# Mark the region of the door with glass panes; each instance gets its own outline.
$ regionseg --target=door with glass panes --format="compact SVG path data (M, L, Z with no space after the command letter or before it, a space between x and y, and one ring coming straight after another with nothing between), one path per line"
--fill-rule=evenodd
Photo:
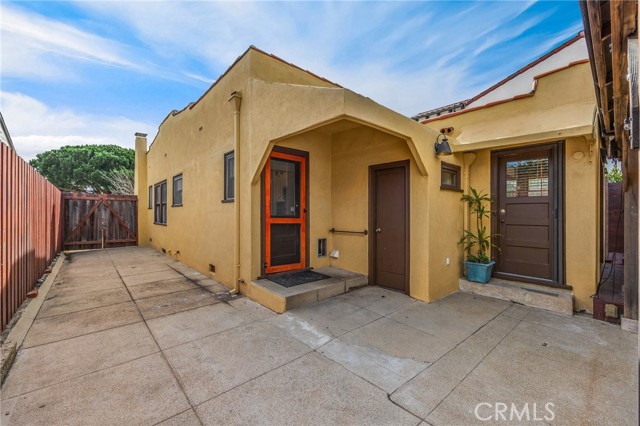
M563 147L562 142L535 147L497 152L493 152L494 183L492 197L495 202L492 210L493 220L493 233L498 234L496 238L497 249L493 251L496 261L496 275L512 279L526 278L533 281L561 284L563 280L562 273L562 183Z
M306 185L306 157L289 153L274 151L267 160L264 177L264 253L265 257L264 266L265 273L276 273L304 268L306 263L306 207L307 202Z

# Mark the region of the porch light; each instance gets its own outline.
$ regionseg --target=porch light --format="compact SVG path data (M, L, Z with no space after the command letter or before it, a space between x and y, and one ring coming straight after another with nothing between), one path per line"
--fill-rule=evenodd
M441 132L436 139L435 146L435 154L439 156L442 155L451 155L452 153L448 140L445 134ZM438 141L442 135L443 137L442 141Z

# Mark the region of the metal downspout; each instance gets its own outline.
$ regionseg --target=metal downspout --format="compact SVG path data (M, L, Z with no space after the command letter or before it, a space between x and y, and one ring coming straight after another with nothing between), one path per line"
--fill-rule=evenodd
M241 153L240 148L240 110L242 97L240 91L234 91L230 96L228 101L233 102L235 107L233 115L234 121L234 200L235 222L235 238L234 273L233 288L229 294L236 294L239 292L240 276L240 232L241 228L240 219L240 166Z

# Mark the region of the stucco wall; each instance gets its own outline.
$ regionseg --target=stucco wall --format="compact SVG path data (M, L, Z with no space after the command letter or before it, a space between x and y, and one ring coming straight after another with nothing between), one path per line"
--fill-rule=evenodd
M539 78L535 92L524 98L492 106L450 115L427 121L425 125L435 130L447 127L455 128L449 139L455 152L474 152L477 156L470 169L470 186L490 194L491 150L519 147L561 140L565 140L565 282L574 288L576 310L592 311L591 296L594 292L599 276L599 234L600 206L598 183L599 179L599 151L593 137L595 98L589 64L583 62ZM576 152L581 152L574 158Z
M575 297L575 309L592 312L592 302L590 296L595 293L596 285L599 278L599 221L600 217L599 198L599 151L583 137L565 139L565 264L566 284L572 285ZM491 149L477 152L477 157L470 169L470 183L472 187L490 194Z
M227 100L230 93L238 90L242 91L247 80L249 61L247 56L237 64L234 71L218 82L216 87L194 105L174 115L170 115L162 124L146 156L147 168L147 186L167 179L167 226L153 224L153 209L147 209L147 201L139 203L140 220L146 220L146 235L141 234L140 243L161 250L227 285L231 286L233 279L233 253L234 237L234 203L222 203L223 197L224 153L234 149L233 126L233 107ZM172 207L172 176L183 174L183 207ZM147 200L146 186L139 195L139 200ZM209 274L209 264L215 265L216 274Z

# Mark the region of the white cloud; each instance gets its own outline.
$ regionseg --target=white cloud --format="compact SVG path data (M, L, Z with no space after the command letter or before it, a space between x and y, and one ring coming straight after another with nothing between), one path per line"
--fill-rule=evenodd
M29 12L0 4L0 13L2 48L1 56L3 77L11 76L24 77L29 75L49 79L67 79L71 76L65 73L70 68L61 66L61 60L69 60L96 63L101 65L132 69L141 69L132 60L127 58L127 47L116 42L78 29L70 25Z
M109 117L88 115L62 108L53 108L34 98L19 93L7 92L0 92L0 106L15 147L18 154L26 160L34 158L36 154L67 145L100 144L113 144L130 148L134 147L134 132L149 132L157 127L124 117Z
M487 82L478 82L471 74L482 53L510 42L515 37L529 30L547 17L544 13L527 19L524 15L536 2L507 2L485 7L473 2L457 13L448 14L438 3L372 2L195 2L159 2L150 7L148 2L85 2L79 1L79 6L96 15L123 22L148 46L167 59L190 58L204 64L205 70L199 70L198 75L215 75L225 69L251 44L372 98L385 105L409 115L425 109L460 100L484 89ZM200 80L191 70L182 75Z

